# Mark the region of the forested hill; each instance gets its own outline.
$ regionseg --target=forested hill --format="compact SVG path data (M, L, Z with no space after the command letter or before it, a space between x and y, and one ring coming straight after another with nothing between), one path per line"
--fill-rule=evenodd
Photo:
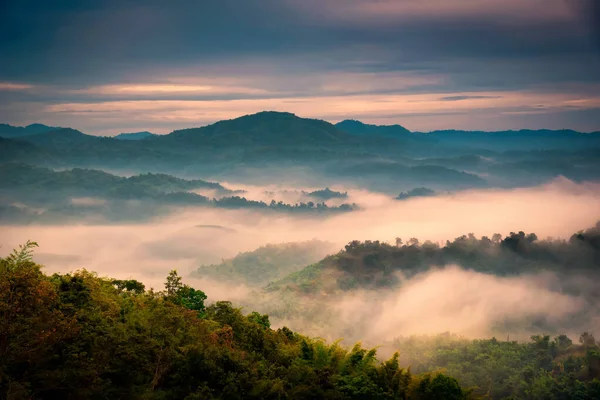
M102 222L109 221L131 221L146 220L167 214L179 207L212 207L224 209L244 209L315 214L348 212L358 208L353 204L345 204L329 206L322 202L309 201L292 204L274 201L269 203L243 198L243 191L228 189L217 183L197 179L187 180L164 174L155 174L151 173L122 177L98 170L77 168L57 171L19 163L0 164L0 220L12 223L64 223L73 221L80 222L86 220Z
M370 289L399 286L402 276L412 276L437 266L454 265L480 272L503 276L549 271L567 275L578 272L582 272L594 274L600 272L600 221L595 227L573 234L569 240L539 240L535 233L514 232L503 238L499 233L489 237L477 238L471 234L462 236L441 246L429 241L421 243L415 238L404 241L399 237L394 245L375 241L354 241L345 246L344 250L328 257L268 286L269 291L292 290L301 293L332 293L357 289ZM598 291L588 293L592 301L600 301Z
M255 312L245 315L229 302L218 302L205 307L206 296L203 292L184 284L174 270L167 278L164 291L146 290L143 284L134 280L112 280L84 271L68 274L44 275L40 266L31 261L31 251L35 244L29 244L0 261L0 398L7 399L174 399L465 399L467 394L454 379L438 372L416 375L398 365L398 353L386 362L378 362L375 349L364 349L358 344L351 349L306 337L287 328L271 329L269 317Z
M253 286L261 286L283 278L321 259L335 248L333 244L315 240L297 243L268 244L253 251L240 253L231 259L227 259L216 265L200 265L193 275L204 278L209 278L226 282L238 282Z

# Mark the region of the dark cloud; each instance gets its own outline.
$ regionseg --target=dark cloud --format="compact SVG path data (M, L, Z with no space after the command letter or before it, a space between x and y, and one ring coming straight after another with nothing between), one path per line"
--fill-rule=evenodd
M1 36L0 53L12 62L0 64L0 76L5 79L70 82L78 78L85 82L130 79L137 74L146 78L160 69L198 66L197 72L202 74L204 65L249 57L262 57L277 63L278 58L300 55L314 62L330 53L335 68L346 68L351 58L361 58L361 69L411 69L434 62L459 60L466 64L473 60L523 59L534 62L537 57L567 57L576 59L590 54L589 31L581 28L580 21L534 20L526 24L513 24L508 20L487 15L419 15L410 19L382 17L343 20L318 11L331 3L337 7L345 7L329 0L316 4L314 13L298 13L296 1L255 0L149 1L60 1L54 2L18 0L8 0L2 20ZM352 0L348 4L365 3ZM490 73L495 69L489 64Z
M411 72L423 77L442 76L444 80L428 85L365 85L357 89L338 87L326 95L353 95L371 93L447 93L440 101L453 101L490 98L461 92L516 90L543 90L564 84L594 87L600 84L600 0L553 0L493 1L449 0L444 2L401 0L192 0L105 0L100 2L91 0L3 0L0 8L0 82L20 82L62 89L60 94L51 90L23 91L0 91L0 107L13 110L17 103L91 102L147 99L150 95L97 95L66 90L111 84L161 82L181 75L211 79L222 77L245 77L248 82L260 78L259 85L266 93L175 94L165 93L151 95L158 100L221 100L255 98L320 96L327 83L313 78L332 74L357 73L374 74L373 81L378 79L377 74ZM530 11L530 15L520 9L531 3Z

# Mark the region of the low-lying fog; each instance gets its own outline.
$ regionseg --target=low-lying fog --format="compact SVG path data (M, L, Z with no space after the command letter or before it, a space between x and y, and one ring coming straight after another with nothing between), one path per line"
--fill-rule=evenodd
M144 224L43 226L2 226L0 233L1 254L5 255L30 238L40 243L34 257L49 272L66 272L82 268L95 271L102 276L137 279L159 290L169 270L177 269L185 278L197 264L217 263L242 251L249 251L268 243L292 242L318 239L333 243L338 250L351 240L378 240L392 242L398 237L442 242L471 232L478 236L515 231L535 232L541 239L549 236L567 238L576 231L593 226L600 217L600 183L575 183L562 178L539 187L507 190L472 190L438 196L397 201L388 196L362 190L331 187L332 190L348 191L346 202L361 205L360 211L326 216L303 216L244 210L188 209ZM579 329L600 328L600 318L582 298L566 295L553 289L554 276L549 273L516 277L502 278L464 270L457 266L446 266L414 277L396 291L381 293L357 292L336 299L331 305L336 323L329 326L328 337L357 336L376 343L390 340L400 335L443 332L448 331L469 336L486 336L509 315L513 318L564 322L570 333L581 333ZM229 300L242 304L253 288L188 278L187 282L205 291L210 301ZM238 189L245 189L247 198L264 200L277 199L295 201L302 197L301 189L289 189L274 197L273 193L285 189L274 187L245 187L230 185ZM274 320L273 325L289 324L292 328L317 334L324 333L301 320ZM585 314L587 327L566 323L573 314Z

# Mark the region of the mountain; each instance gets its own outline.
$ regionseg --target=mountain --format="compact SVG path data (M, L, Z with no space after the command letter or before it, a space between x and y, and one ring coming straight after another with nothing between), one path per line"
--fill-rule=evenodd
M337 128L345 132L357 135L380 135L394 137L408 137L411 133L409 130L400 125L371 125L355 120L345 120L335 124Z
M21 127L13 126L6 124L0 124L0 137L7 138L21 138L25 136L33 135L55 130L60 128L47 126L42 124L35 123L25 127Z
M97 170L76 168L71 170L59 171L17 163L0 164L0 188L18 190L23 189L48 191L46 190L67 192L78 191L86 195L90 195L122 192L137 193L141 196L148 193L167 193L200 189L207 189L216 190L225 193L233 193L218 183L201 180L186 180L164 174L142 174L129 177L122 177Z
M51 130L26 136L22 138L22 139L34 144L50 148L74 148L82 144L96 143L103 140L108 139L100 137L85 134L77 130L70 128L58 128Z
M490 132L482 131L440 130L427 133L416 133L433 139L437 142L446 145L458 146L468 149L485 149L494 151L531 150L567 149L572 150L594 147L600 147L600 132L584 133L566 129L560 130L550 130L546 129L536 130L521 130L495 131Z
M147 131L141 131L143 132L126 133L122 133L115 136L114 137L115 139L122 140L143 140L157 135Z
M180 176L210 176L217 180L242 179L248 183L263 184L293 176L304 185L322 187L333 182L354 184L396 195L397 191L426 186L436 190L451 190L485 185L487 181L495 180L495 184L504 186L537 184L562 175L571 179L586 180L598 178L600 169L600 158L596 155L600 146L600 132L586 134L573 131L530 130L495 132L439 131L427 133L410 132L401 126L376 126L348 120L335 125L322 120L302 118L290 113L267 111L215 123L204 127L178 130L166 135L153 135L141 140L122 140L117 138L92 136L70 128L52 129L37 125L21 128L3 126L5 130L22 132L40 130L44 132L22 136L21 140L34 144L45 157L33 156L31 162L23 157L23 152L13 152L2 149L3 161L20 161L54 167L79 167L147 172L162 172ZM23 144L10 143L15 148Z
M23 140L11 139L0 137L0 160L20 161L31 160L39 161L39 157L42 155L43 151L33 144Z
M164 142L175 142L196 145L225 146L288 146L301 147L325 145L340 145L357 140L351 135L341 131L331 124L322 120L302 118L290 113L267 111L230 120L221 121L208 126L175 131L170 134L152 138L154 140Z

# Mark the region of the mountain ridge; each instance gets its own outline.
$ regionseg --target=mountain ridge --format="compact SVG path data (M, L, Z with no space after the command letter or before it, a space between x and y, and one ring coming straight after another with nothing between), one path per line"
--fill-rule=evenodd
M113 137L114 139L121 140L144 140L158 135L150 132L148 131L142 131L138 132L126 133L121 133Z

